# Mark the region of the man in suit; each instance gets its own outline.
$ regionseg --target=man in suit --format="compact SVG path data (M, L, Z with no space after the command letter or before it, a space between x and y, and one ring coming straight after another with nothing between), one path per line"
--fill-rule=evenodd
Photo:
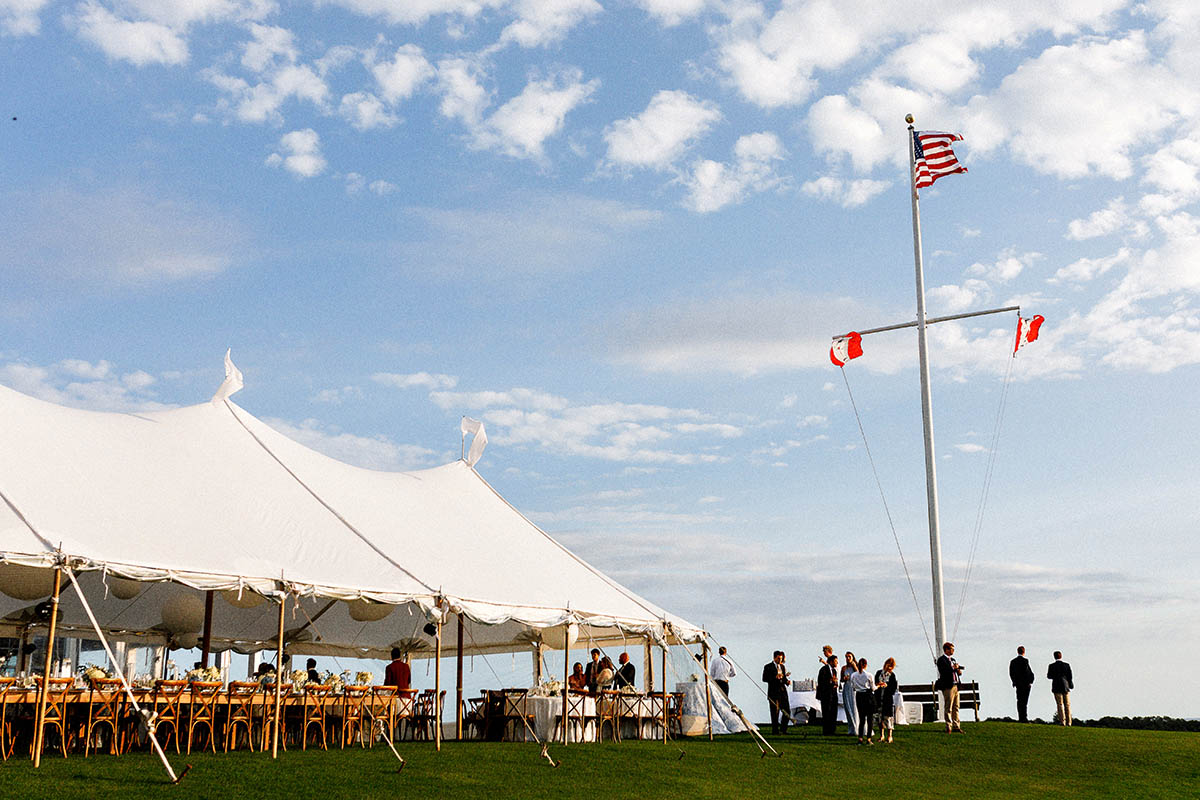
M1047 677L1052 683L1052 690L1056 703L1058 720L1062 726L1071 726L1072 722L1069 697L1069 693L1073 688L1073 675L1069 664L1063 660L1061 651L1054 651L1055 661L1049 665Z
M764 666L762 679L767 685L767 693L770 709L770 715L772 734L786 734L790 715L790 705L788 693L788 684L790 675L785 666L785 655L783 651L775 651L772 660Z
M600 650L595 648L590 651L591 659L585 669L585 682L589 693L595 695L598 691L598 677L601 669L600 662Z
M954 644L946 641L943 645L943 654L937 661L938 677L934 688L942 693L946 729L947 733L955 732L963 733L959 718L959 685L964 667L958 664L954 657Z
M1010 679L1016 691L1016 699L1019 722L1028 723L1027 708L1032 684L1035 678L1034 674L1025 655L1025 649L1022 645L1017 650L1017 656L1010 661L1009 669Z
M620 666L616 674L614 683L618 690L626 687L633 688L635 685L635 680L636 670L635 665L631 662L627 652L622 652L618 659Z
M823 735L835 735L837 726L837 712L839 704L838 689L838 657L830 653L825 655L825 663L818 673L816 693L821 709Z

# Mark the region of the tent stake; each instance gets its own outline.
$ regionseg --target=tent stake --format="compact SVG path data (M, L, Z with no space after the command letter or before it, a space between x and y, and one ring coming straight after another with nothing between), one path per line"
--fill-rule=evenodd
M281 723L281 691L284 642L283 643L285 618L286 592L280 598L280 605L278 623L277 658L274 698L275 712L272 739L272 758L277 760Z
M44 741L44 725L48 686L52 668L53 646L56 631L61 585L61 569L56 566L54 574L54 585L45 660L43 680L38 695L33 759L35 768L39 769Z

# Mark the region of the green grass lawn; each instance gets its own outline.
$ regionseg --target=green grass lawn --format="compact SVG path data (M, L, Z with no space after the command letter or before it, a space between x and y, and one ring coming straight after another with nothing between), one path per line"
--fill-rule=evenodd
M387 747L282 753L277 762L261 754L168 756L178 771L188 762L194 767L180 786L167 785L164 770L153 755L46 757L36 773L28 759L17 757L0 766L0 798L72 798L160 796L176 798L490 798L671 798L677 800L754 797L873 798L1017 798L1060 797L1165 798L1200 797L1200 734L988 723L968 724L966 735L947 736L934 725L901 727L894 745L857 746L851 736L822 737L816 729L793 730L787 737L768 737L783 757L764 759L747 735L678 742L633 742L553 746L550 752L563 763L556 770L540 757L537 744L447 742L439 754L427 743L398 745L408 765L401 771Z

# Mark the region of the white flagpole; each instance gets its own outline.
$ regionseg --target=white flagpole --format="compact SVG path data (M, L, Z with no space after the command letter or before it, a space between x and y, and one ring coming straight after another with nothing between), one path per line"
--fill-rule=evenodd
M930 378L927 349L924 281L918 195L915 183L915 142L914 117L910 114L904 119L909 123L908 128L913 237L917 301L917 319L925 457L927 480L927 492L935 634L938 652L945 641L945 617L935 459L934 448Z

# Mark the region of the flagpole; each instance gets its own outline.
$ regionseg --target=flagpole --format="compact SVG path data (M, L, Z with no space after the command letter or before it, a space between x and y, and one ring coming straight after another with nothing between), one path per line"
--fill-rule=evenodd
M913 239L917 303L917 321L926 476L935 636L938 650L945 641L945 616L941 558L941 552L930 382L927 347L924 281L918 194L915 182L915 140L914 117L910 114L904 118L908 124L908 142L910 169Z

